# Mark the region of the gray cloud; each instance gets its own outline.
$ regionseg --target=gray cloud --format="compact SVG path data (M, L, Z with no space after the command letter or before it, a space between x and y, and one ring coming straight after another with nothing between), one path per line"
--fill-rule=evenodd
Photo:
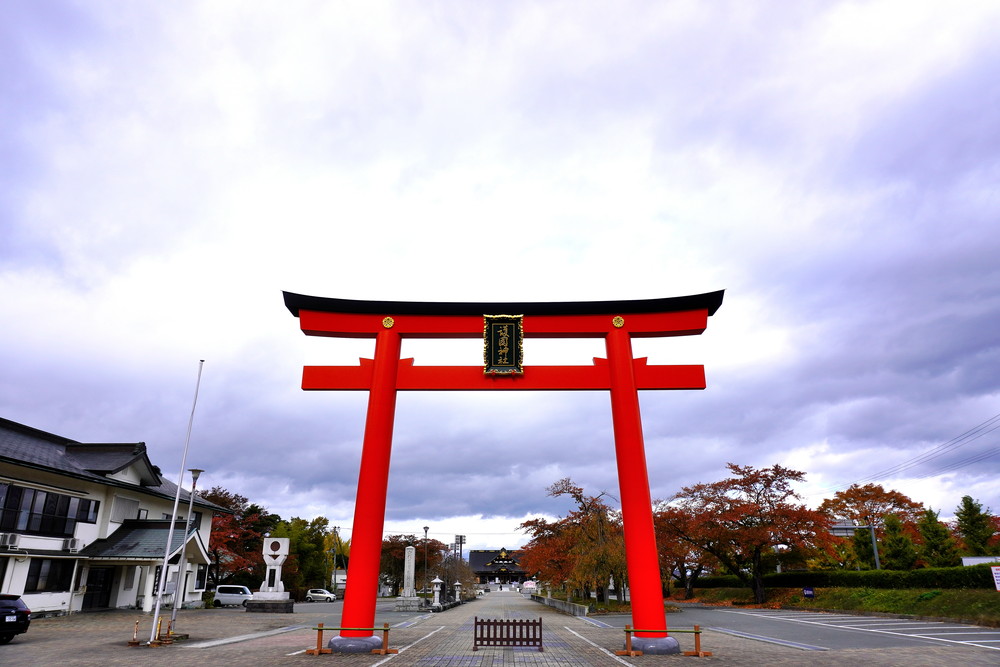
M641 397L652 495L665 499L683 485L720 478L726 462L797 465L810 475L809 498L913 459L994 415L998 391L997 132L989 111L997 106L996 8L913 9L888 32L873 31L892 6L805 5L729 10L639 2L622 9L525 5L409 10L405 6L241 12L206 4L108 11L100 7L14 5L0 24L4 123L0 133L0 414L81 441L147 441L154 461L171 477L178 467L199 357L207 359L189 456L206 477L288 517L321 514L349 526L364 426L365 394L299 390L302 364L352 364L371 347L340 339L306 340L280 301L280 290L362 299L522 301L642 298L727 289L726 301L700 341L650 342L651 363L705 363L710 387L704 392L644 392ZM544 493L560 477L618 496L609 397L583 392L526 394L402 394L398 402L387 517L394 522L510 517L510 530L528 513L563 513L569 505ZM881 481L949 512L968 491L997 508L998 456L948 470L997 446L989 434ZM531 363L585 363L604 352L596 344L539 346ZM478 364L476 344L413 348L417 363Z

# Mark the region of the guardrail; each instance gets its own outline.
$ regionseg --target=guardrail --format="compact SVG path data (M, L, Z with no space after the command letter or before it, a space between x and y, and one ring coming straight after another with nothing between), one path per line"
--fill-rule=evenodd
M323 631L338 631L342 630L361 631L382 631L382 648L370 650L372 654L396 654L399 650L388 648L388 634L390 630L388 623L386 623L380 628L338 627L325 627L322 623L318 623L316 627L311 628L317 631L317 643L315 649L307 649L305 653L311 655L320 655L332 653L332 649L322 647Z
M666 632L662 629L656 630L633 629L630 625L626 625L624 631L626 634L626 643L625 650L620 651L616 651L616 655L633 657L643 655L642 651L632 649L632 633L638 632L661 633ZM707 657L712 656L712 652L701 651L700 635L702 632L699 625L694 625L692 630L676 629L669 630L669 633L691 633L695 635L695 650L682 652L684 656Z
M560 610L575 616L583 617L588 615L590 610L589 606L569 602L549 597L545 597L533 594L529 596L532 600Z
M543 652L542 619L532 620L512 619L480 619L474 616L474 645L472 650L476 651L480 646L489 647L533 647L537 646L539 651Z

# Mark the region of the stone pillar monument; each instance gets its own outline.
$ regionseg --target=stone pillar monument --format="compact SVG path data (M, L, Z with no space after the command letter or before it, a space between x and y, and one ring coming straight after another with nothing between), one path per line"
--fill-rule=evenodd
M253 594L253 599L247 602L246 609L249 612L292 613L294 603L290 598L289 593L285 591L281 577L281 567L287 558L289 551L289 538L279 538L265 537L263 548L263 559L267 568L265 580L261 584L260 591Z
M420 609L421 599L416 595L415 584L415 555L416 549L412 545L405 548L404 565L403 588L401 596L397 597L395 608L396 611L415 611Z

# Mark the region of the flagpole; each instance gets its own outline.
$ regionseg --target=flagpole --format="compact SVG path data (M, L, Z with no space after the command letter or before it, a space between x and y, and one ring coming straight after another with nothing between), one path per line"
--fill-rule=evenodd
M157 626L159 621L160 609L168 572L168 565L172 544L172 540L180 497L181 486L186 468L186 461L200 386L200 382L204 360L200 360L193 403L187 429L187 433L178 478L177 489L172 510L170 525L167 535L165 553L161 570L159 585L157 590L155 608L149 643L153 643L156 639ZM177 594L175 585L174 604L178 604L176 598Z

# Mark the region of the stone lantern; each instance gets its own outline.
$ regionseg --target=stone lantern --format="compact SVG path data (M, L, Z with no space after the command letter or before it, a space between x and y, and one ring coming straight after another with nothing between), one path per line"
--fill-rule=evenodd
M440 597L443 581L439 577L435 577L431 582L433 586L434 593L434 597L433 606L440 606Z
M462 585L460 581L456 581L454 585L455 597L455 602L461 602L461 595Z

